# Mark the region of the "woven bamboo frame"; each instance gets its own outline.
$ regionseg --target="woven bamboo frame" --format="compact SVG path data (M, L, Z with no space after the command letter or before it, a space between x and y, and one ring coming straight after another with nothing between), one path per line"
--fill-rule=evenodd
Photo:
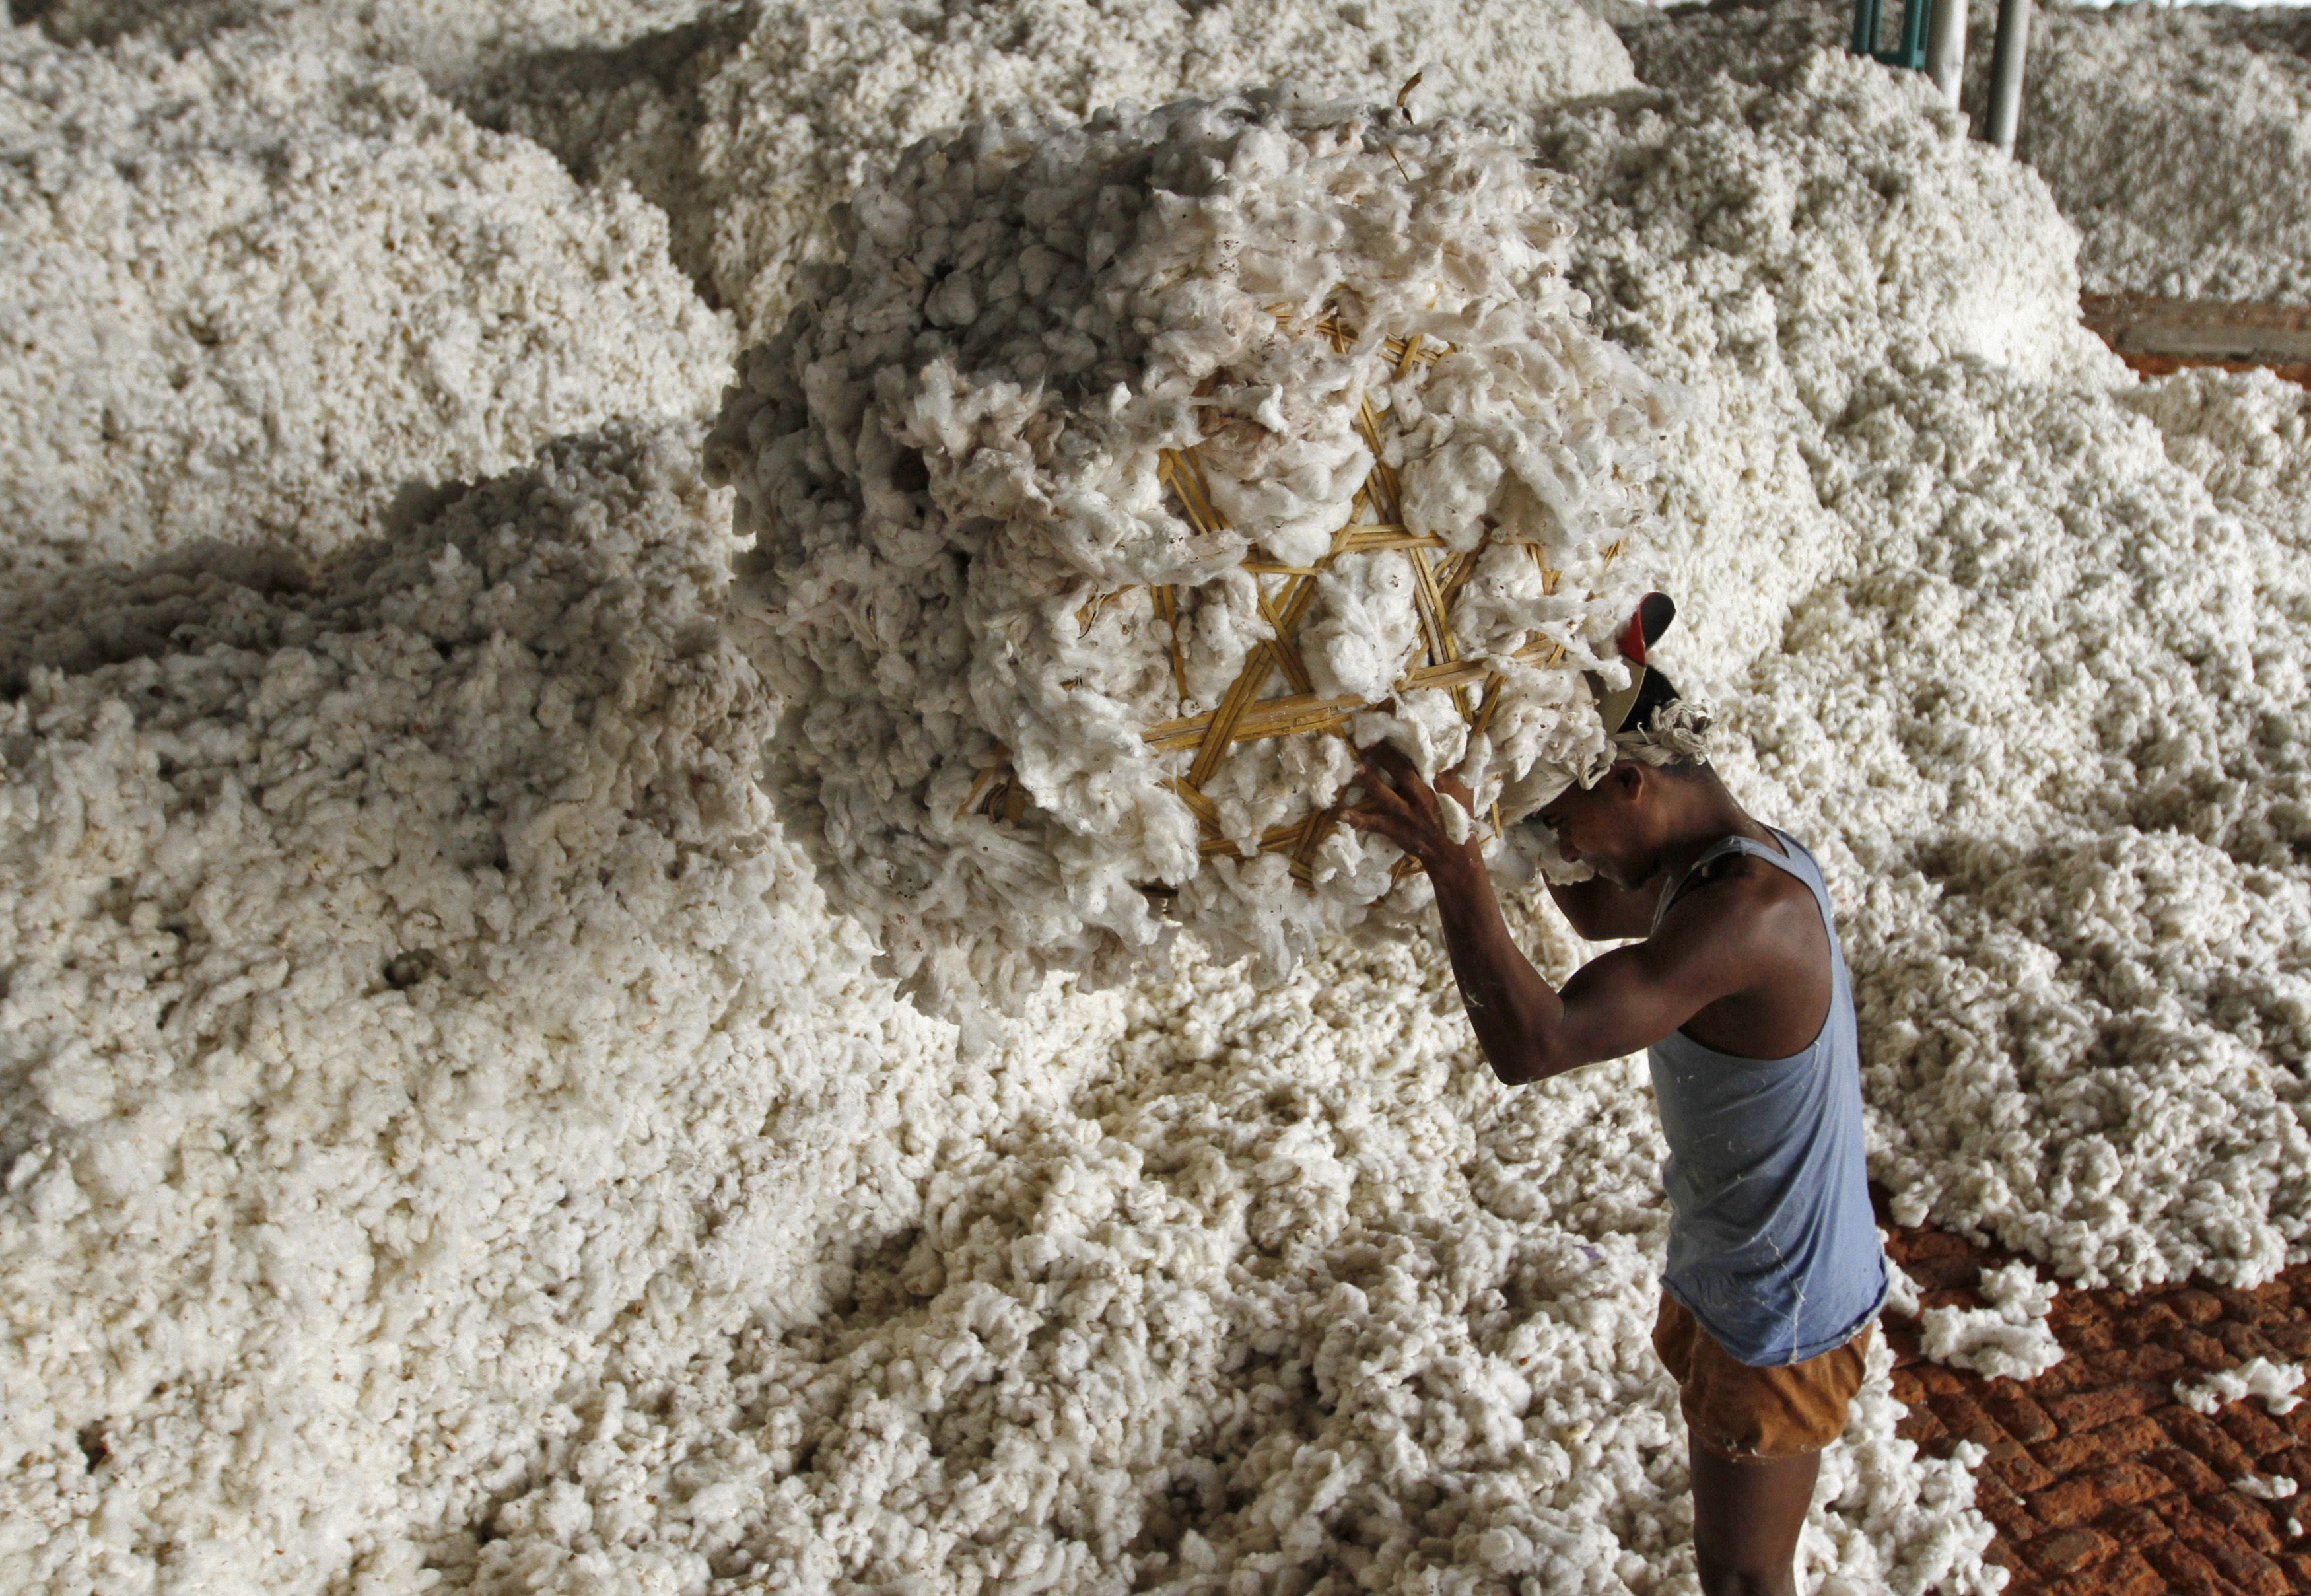
M1384 462L1380 419L1367 399L1355 424L1375 461L1324 555L1311 566L1294 566L1255 556L1240 568L1255 576L1285 579L1272 594L1262 582L1260 609L1274 635L1251 648L1241 670L1213 710L1150 725L1143 736L1155 751L1191 753L1189 770L1168 783L1198 818L1204 857L1236 854L1240 844L1222 833L1217 807L1203 789L1238 745L1310 732L1345 735L1351 718L1376 701L1317 695L1298 645L1298 631L1313 602L1316 578L1344 554L1400 551L1411 567L1421 640L1418 656L1396 682L1393 692L1447 688L1473 734L1489 724L1505 681L1484 662L1464 659L1450 623L1451 604L1495 540L1489 536L1464 553L1453 555L1442 537L1412 532L1403 520L1398 473ZM1196 446L1161 452L1159 475L1184 518L1198 533L1210 537L1229 528L1213 502ZM1340 823L1336 805L1264 833L1258 851L1289 854L1294 878L1307 884L1315 850ZM1144 590L1156 617L1167 624L1174 691L1186 698L1185 673L1177 631L1178 591L1168 587L1123 589L1093 597L1077 612L1078 625L1086 632L1103 613ZM974 811L1000 820L1017 821L1031 799L1001 749L998 763L982 769L956 817ZM1415 336L1385 339L1380 353L1399 379L1442 357L1449 348ZM1330 310L1305 329L1344 353L1357 335ZM1548 666L1563 659L1565 645L1545 639L1526 645L1513 658ZM1548 593L1554 593L1563 573L1549 568L1537 545L1526 544ZM1419 868L1408 857L1396 867L1399 878ZM1286 690L1276 697L1261 696L1278 676ZM1274 312L1288 322L1290 307Z

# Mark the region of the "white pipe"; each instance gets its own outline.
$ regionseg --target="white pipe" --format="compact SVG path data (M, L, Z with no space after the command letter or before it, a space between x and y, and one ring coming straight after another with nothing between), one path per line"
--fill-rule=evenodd
M1926 70L1940 93L1954 110L1959 107L1965 53L1967 0L1933 0L1926 50Z
M1986 126L1986 138L2000 148L2013 151L2019 120L2031 6L2030 0L2000 0Z

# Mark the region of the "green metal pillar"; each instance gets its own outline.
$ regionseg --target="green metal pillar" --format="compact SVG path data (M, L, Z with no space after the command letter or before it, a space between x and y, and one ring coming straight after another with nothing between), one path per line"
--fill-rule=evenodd
M1927 39L1936 0L1905 0L1899 46L1890 51L1878 47L1882 27L1882 0L1854 0L1853 53L1869 56L1885 65L1921 71L1926 66ZM1947 4L1962 4L1965 0L1944 0Z

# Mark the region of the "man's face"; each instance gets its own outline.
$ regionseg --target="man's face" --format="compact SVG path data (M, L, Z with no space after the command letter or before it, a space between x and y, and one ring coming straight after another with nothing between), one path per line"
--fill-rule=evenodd
M1611 884L1628 891L1641 885L1650 876L1649 860L1641 860L1643 839L1638 825L1641 782L1618 766L1590 789L1573 786L1538 812L1538 817L1552 833L1558 850L1568 861L1586 864Z

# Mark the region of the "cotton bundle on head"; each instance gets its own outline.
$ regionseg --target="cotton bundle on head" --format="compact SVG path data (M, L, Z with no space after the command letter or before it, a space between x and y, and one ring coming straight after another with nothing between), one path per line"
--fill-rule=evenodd
M1410 126L1395 109L1300 104L1282 92L1100 116L1086 126L992 125L911 149L843 218L847 266L829 273L777 338L746 353L709 446L709 470L737 489L739 599L751 649L789 706L768 768L834 900L878 927L894 972L930 1007L977 994L1007 1007L1051 968L1113 980L1185 926L1227 955L1287 971L1321 934L1398 919L1427 901L1390 846L1333 823L1359 745L1386 737L1430 773L1457 768L1485 812L1513 819L1611 755L1582 675L1626 679L1614 634L1645 587L1651 453L1665 417L1661 393L1630 360L1583 327L1584 300L1557 275L1567 231L1540 173L1502 135L1464 122Z

